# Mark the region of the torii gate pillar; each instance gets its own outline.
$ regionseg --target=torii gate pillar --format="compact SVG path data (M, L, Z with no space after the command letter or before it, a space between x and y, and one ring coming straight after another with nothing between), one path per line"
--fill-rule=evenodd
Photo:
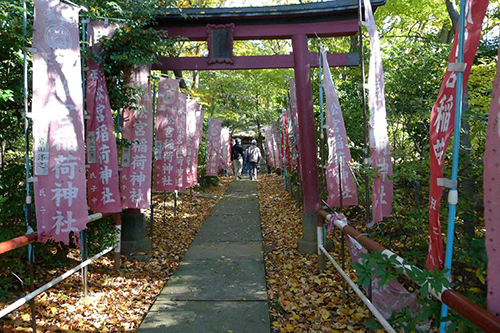
M308 58L308 37L304 34L297 34L292 37L293 56L296 87L299 129L299 136L301 141L299 145L300 151L299 151L303 185L303 204L304 210L302 222L303 232L303 236L298 242L298 250L303 253L307 253L312 254L317 252L317 214L320 207L318 183L317 162L317 151L315 139L315 132L311 82L310 71L310 62Z

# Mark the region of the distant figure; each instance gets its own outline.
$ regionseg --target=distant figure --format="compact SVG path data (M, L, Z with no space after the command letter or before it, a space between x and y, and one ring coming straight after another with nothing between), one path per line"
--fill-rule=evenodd
M243 149L241 145L240 146L241 140L236 138L236 142L233 146L231 152L231 156L233 163L234 174L237 179L241 179L241 174L243 162Z
M258 165L260 162L261 158L261 154L260 150L256 145L256 139L252 140L252 144L248 149L247 153L249 166L250 166L250 179L253 180L257 180L257 169Z
M246 174L249 170L248 157L248 148L246 148L244 147L243 159L243 163L242 174Z

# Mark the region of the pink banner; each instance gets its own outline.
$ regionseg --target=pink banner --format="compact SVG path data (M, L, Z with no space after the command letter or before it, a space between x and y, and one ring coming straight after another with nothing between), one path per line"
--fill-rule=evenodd
M290 83L290 106L291 120L290 118L292 129L292 135L294 132L294 145L292 146L293 162L294 168L300 178L300 171L299 148L300 141L299 136L298 112L295 80L291 78Z
M194 163L197 158L195 145L197 138L196 134L197 134L196 128L197 122L197 111L199 110L197 102L193 100L188 100L187 105L186 116L187 130L187 144L186 167L186 177L187 187L192 187L195 183L193 168Z
M430 238L429 249L426 266L431 270L435 267L442 270L444 267L444 255L441 228L439 218L439 213L443 188L438 185L438 179L443 178L443 169L444 155L454 128L454 116L457 76L456 72L451 71L447 71L443 80L437 100L434 105L431 112L430 135L430 196L429 229ZM464 91L467 82L480 38L481 28L488 4L488 0L467 0L466 7L465 34L466 38L464 46L464 61L466 65L465 71L463 74L463 85ZM457 59L458 38L455 38L449 59L449 64L456 63ZM454 35L458 37L458 30Z
M92 211L104 213L115 213L121 211L118 174L118 157L115 137L113 133L114 127L105 76L101 67L93 58L89 58L88 63L86 94L87 112L89 118L87 122L87 163L89 164L87 185L89 206ZM97 41L102 37L111 37L118 25L107 25L103 22L91 22L88 28L91 51L95 56L100 56L100 45Z
M274 167L277 168L281 168L282 166L282 159L280 151L280 136L281 138L280 132L276 123L274 121L271 125L271 129L273 146L275 164Z
M160 77L158 89L158 95L156 115L155 154L154 189L164 191L175 191L176 157L177 123L177 115L179 96L179 81L162 77Z
M227 171L230 174L232 174L231 161L231 137L229 128L222 128L221 130L221 134L220 141L221 139L220 162L220 168Z
M88 216L86 192L86 181L82 95L81 65L78 23L78 8L55 1L34 0L35 9L33 46L37 51L33 56L33 103L32 107L34 123L33 131L34 137L34 177L38 178L34 185L38 240L44 242L48 240L61 241L68 245L71 231L77 239L80 231L86 228Z
M487 278L488 290L487 296L488 304L488 309L492 314L496 314L500 313L500 255L500 229L497 225L500 214L500 192L499 181L497 178L500 174L500 128L499 124L500 120L500 62L499 62L493 87L492 99L489 112L488 128L486 134L486 139L484 161L483 190L484 188L484 218L486 229L486 248L488 256L488 274ZM500 47L498 53L500 60Z
M348 141L340 104L336 93L327 58L327 52L322 49L321 54L323 59L324 83L324 88L326 96L326 107L325 111L326 115L327 136L329 152L326 181L329 195L327 202L330 207L338 207L342 205L358 205L357 190L354 175L349 163L351 159L350 150L348 146ZM341 180L341 187L338 181Z
M296 92L296 88L295 79L291 79L290 82L290 109L292 117L293 124L295 125L295 130L297 141L300 145L299 131L298 114L298 110Z
M374 305L380 312L384 318L389 319L393 313L403 310L405 307L409 307L412 314L418 314L418 305L416 295L407 291L405 287L395 280L391 280L387 285L380 285L380 282L379 278L375 276L372 280L372 301ZM358 262L361 260L360 255L367 252L363 246L353 238L346 234L346 244L352 260L354 262ZM332 223L336 220L344 220L349 223L344 215L335 213L331 215L328 227L330 232L333 232L334 227Z
M205 112L200 105L197 105L196 114L196 132L194 144L192 170L191 172L193 176L193 183L191 186L198 184L197 172L198 168L198 160L199 150L203 134L203 126L204 114Z
M186 169L187 163L186 159L187 153L187 97L183 92L179 96L179 100L177 117L177 124L176 155L176 189L181 191L185 190L187 186L187 182Z
M153 119L151 93L150 81L149 80L150 70L148 66L140 66L133 72L131 80L133 86L142 89L137 109L124 109L123 116L124 121L123 128L123 134L124 146L122 152L121 190L122 200L122 208L145 209L149 208L151 196L152 143Z
M266 142L267 153L268 159L268 165L272 167L275 167L275 161L273 145L273 141L271 127L269 126L265 126L264 129L264 134Z
M390 146L387 131L387 126L385 100L385 85L379 36L376 27L370 0L364 0L365 14L365 24L368 29L370 40L370 59L368 83L369 94L368 105L370 110L369 133L369 137L372 168L377 172L377 177L373 179L372 199L373 223L378 223L385 217L390 216L392 207L393 185L389 178L392 174L392 162L390 154Z
M219 159L220 147L221 125L221 121L216 119L212 119L209 124L208 137L208 156L206 174L208 176L217 176L219 169Z

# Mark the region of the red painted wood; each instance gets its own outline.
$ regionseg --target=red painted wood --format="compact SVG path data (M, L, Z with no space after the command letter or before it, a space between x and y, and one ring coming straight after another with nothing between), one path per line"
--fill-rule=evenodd
M153 70L230 70L253 69L288 68L294 68L293 55L276 55L272 56L250 56L234 57L234 63L230 64L220 63L208 64L208 58L204 57L164 57L160 58L161 64L154 64L152 67ZM359 65L359 57L358 53L336 53L332 54L328 54L328 60L331 67L355 66ZM310 67L318 67L318 53L309 53L308 57L309 61Z
M358 31L358 23L356 19L347 20L311 23L285 24L253 25L236 25L234 29L234 40L267 39L287 39L296 34L304 34L312 38L317 36L322 37L334 37L355 35ZM174 26L170 27L165 25L157 28L167 30L170 37L181 36L194 41L203 41L207 40L207 30L205 25L201 26Z
M306 34L292 36L292 40L296 88L298 112L299 132L301 142L299 146L300 150L300 159L302 174L303 196L304 214L313 214L317 213L320 207L318 184L316 147L312 94L308 46L308 39Z
M7 241L1 242L0 243L0 254L2 254L23 246L24 246L37 241L37 233L33 233L26 235L15 238Z

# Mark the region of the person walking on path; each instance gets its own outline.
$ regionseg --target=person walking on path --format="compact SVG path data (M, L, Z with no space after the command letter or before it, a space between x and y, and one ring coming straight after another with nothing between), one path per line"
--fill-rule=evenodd
M236 178L237 179L241 179L241 175L243 162L243 149L241 145L239 144L241 143L240 139L236 139L236 143L233 146L231 152L231 156L233 163L234 174Z
M250 166L250 179L253 180L257 180L257 168L260 162L261 158L261 154L260 150L256 145L256 139L252 140L252 144L248 149L247 154L248 158L248 162Z

